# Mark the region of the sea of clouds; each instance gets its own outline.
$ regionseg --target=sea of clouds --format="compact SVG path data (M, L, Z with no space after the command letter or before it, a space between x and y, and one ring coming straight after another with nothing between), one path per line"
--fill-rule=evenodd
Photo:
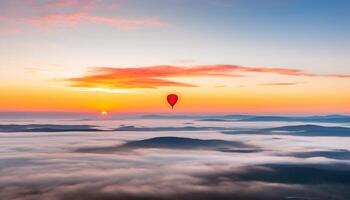
M50 200L61 200L66 199L81 200L138 199L169 200L186 199L190 200L223 199L252 199L256 200L293 199L334 199L345 200L350 198L350 137L336 137L330 131L329 136L296 136L292 134L240 134L236 132L232 134L223 133L222 127L237 131L248 128L263 128L292 124L288 123L242 122L237 123L227 122L201 122L189 119L181 120L134 119L128 120L88 121L84 120L68 121L63 120L20 122L15 123L19 125L45 124L45 128L52 128L50 132L40 131L0 131L0 199L33 200L41 199ZM118 131L118 127L133 126L133 130ZM212 127L208 129L201 128L188 130L183 128L188 126L199 127ZM183 127L178 129L171 128L167 131L158 127ZM2 125L14 124L14 122L1 121ZM78 130L72 130L72 125L78 125ZM61 131L68 124L69 131ZM147 127L146 131L134 127ZM86 130L80 130L82 124Z

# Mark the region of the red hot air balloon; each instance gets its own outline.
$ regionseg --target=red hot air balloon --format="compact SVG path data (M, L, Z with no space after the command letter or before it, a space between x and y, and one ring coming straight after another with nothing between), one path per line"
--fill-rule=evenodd
M167 96L167 100L168 102L171 106L173 109L173 106L177 103L178 99L178 96L175 94L170 94Z

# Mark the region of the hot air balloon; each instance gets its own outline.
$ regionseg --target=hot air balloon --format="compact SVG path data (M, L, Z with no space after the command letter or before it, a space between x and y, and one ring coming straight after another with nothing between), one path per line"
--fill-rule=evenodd
M177 103L178 99L178 96L175 94L170 94L167 96L167 100L170 105L171 105L171 106L173 110L173 106Z

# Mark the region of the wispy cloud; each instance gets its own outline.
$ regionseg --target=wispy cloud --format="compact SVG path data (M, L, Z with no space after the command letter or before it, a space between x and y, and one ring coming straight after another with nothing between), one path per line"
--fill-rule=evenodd
M106 67L94 68L85 76L75 78L71 78L67 80L72 87L101 88L154 88L170 86L189 87L194 87L197 85L170 80L170 78L185 77L240 77L246 75L249 73L264 73L281 75L292 76L317 77L346 78L350 78L350 75L324 74L307 73L297 69L279 68L256 67L252 67L233 65L211 65L189 66L181 66L162 65L158 66L139 67L129 68L116 68ZM266 85L291 85L296 83L283 82L285 83L266 83Z
M73 7L77 9L82 10L92 9L97 7L97 1L95 0L49 0L38 5L44 8L71 8Z
M182 65L185 64L191 64L195 63L195 60L191 59L177 59L179 60L175 60L174 62L181 65L182 63Z
M296 85L300 83L290 82L274 82L270 83L262 83L258 85L267 86L287 86Z
M15 30L18 32L28 26L48 29L46 28L65 27L63 28L73 27L81 25L106 25L126 29L142 27L164 27L169 26L169 24L161 20L152 17L134 18L129 18L113 16L96 15L92 12L103 5L107 2L98 2L95 0L52 0L44 2L31 1L25 5L28 6L28 10L32 10L30 16L20 12L18 14L11 16L4 15L0 16L0 26L1 30L11 26L11 30Z
M150 18L135 19L117 18L119 17L101 16L91 15L87 13L79 12L74 12L70 13L53 13L41 15L33 18L26 21L33 25L41 27L60 26L75 26L81 24L96 24L114 26L122 28L148 27L158 27L167 26L167 24L159 20Z
M3 26L1 27L0 25L0 33L4 33L9 34L19 33L20 31L20 29L12 27ZM1 17L0 19L1 21Z

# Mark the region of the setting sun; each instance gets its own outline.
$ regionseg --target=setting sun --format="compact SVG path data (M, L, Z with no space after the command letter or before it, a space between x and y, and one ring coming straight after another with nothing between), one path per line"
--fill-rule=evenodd
M103 111L102 110L101 115L107 115L109 113L107 111Z

